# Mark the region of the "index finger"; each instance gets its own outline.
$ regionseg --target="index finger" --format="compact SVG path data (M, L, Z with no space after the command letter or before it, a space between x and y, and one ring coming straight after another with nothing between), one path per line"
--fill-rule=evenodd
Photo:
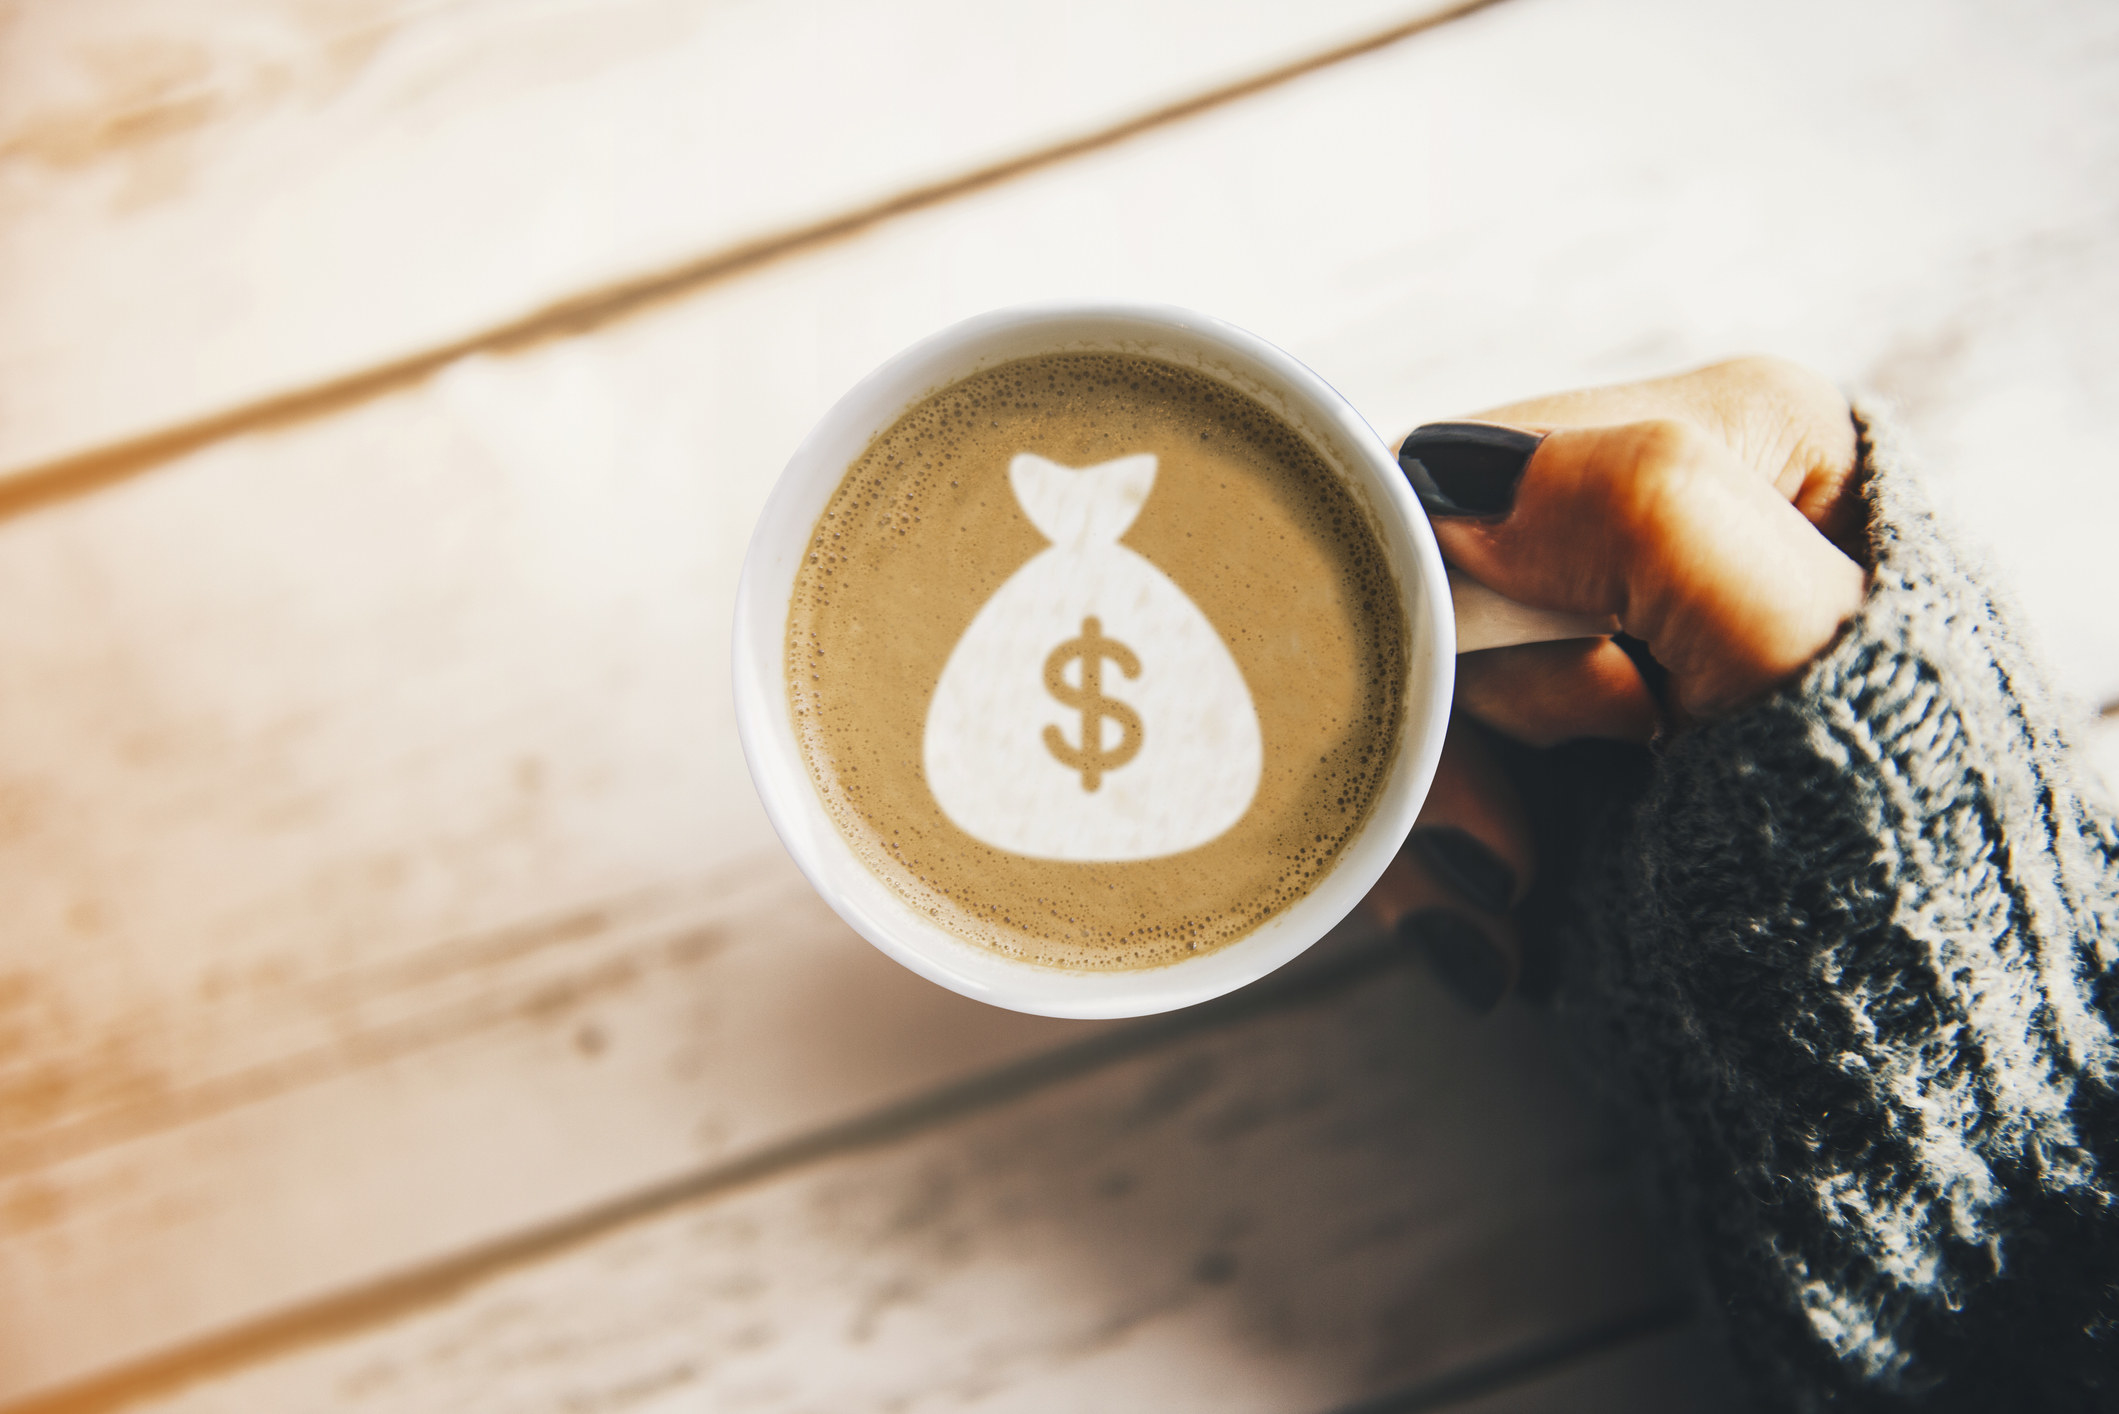
M1859 540L1858 510L1843 493L1855 471L1858 446L1849 404L1837 388L1822 376L1784 359L1749 357L1709 365L1675 376L1560 393L1518 401L1477 414L1477 419L1536 429L1599 427L1663 419L1686 422L1723 443L1738 463L1763 477L1829 538L1848 552Z

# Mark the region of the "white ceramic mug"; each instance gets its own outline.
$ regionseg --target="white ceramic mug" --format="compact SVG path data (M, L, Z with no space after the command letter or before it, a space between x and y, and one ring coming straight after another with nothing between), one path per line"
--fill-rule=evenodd
M830 906L869 942L916 973L967 996L1020 1011L1082 1019L1145 1015L1204 1001L1252 982L1297 956L1348 914L1382 874L1412 828L1435 771L1448 719L1458 651L1609 631L1604 625L1523 608L1447 571L1427 520L1393 455L1363 418L1317 374L1272 344L1218 320L1170 307L1071 303L1002 310L957 324L892 359L848 391L800 445L776 484L753 533L739 583L733 639L735 712L746 759L770 820L801 870ZM1383 540L1410 630L1409 677L1396 761L1366 823L1309 893L1251 933L1207 954L1154 968L1104 972L1068 970L1018 961L952 934L908 905L862 864L828 816L796 744L785 672L785 640L793 582L819 518L853 462L910 407L957 381L1001 362L1054 352L1121 352L1162 359L1204 372L1256 399L1307 438L1365 503Z

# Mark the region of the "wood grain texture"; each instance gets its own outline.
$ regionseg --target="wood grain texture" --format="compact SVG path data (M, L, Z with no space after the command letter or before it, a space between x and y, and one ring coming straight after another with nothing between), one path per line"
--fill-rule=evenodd
M129 1406L168 1414L267 1409L430 1411L760 1411L1083 1410L1318 1411L1435 1386L1455 1370L1506 1363L1559 1328L1668 1309L1671 1286L1633 1209L1622 1151L1557 1066L1548 1039L1524 1013L1472 1022L1402 963L1292 1005L1191 1036L940 1127L833 1159L765 1187L679 1204L357 1334L278 1353ZM1660 1359L1601 1373L1608 1407L1675 1410L1714 1388L1713 1367L1687 1333ZM1519 1408L1491 1390L1489 1408Z
M588 292L699 265L1107 127L1446 9L1438 0L1239 0L1206 9L1179 0L1082 0L1044 15L957 0L879 7L846 0L456 0L107 0L90 6L21 3L0 10L0 478L454 344Z
M1 1274L7 1302L5 1369L14 1380L82 1370L393 1274L407 1265L567 1217L583 1204L750 1157L938 1082L960 1078L1093 1028L1007 1014L964 1001L911 977L851 937L783 866L759 869L766 887L719 888L711 904L684 898L668 909L612 909L604 926L554 931L543 959L487 959L455 978L455 997L376 989L367 1008L320 1014L308 1049L189 1087L177 1109L112 1112L108 1134L47 1133L37 1163L0 1183L9 1225Z
M1649 373L1739 349L1774 349L1894 391L1944 469L1938 483L1997 545L2072 684L2119 683L2108 544L2118 523L2101 422L2119 383L2109 327L2119 135L2107 7L2050 1L1999 15L1972 4L1791 5L1708 16L1673 0L1517 1L1097 154L749 270L586 333L456 361L429 379L321 416L258 426L121 484L0 521L0 1041L0 1208L0 1397L50 1385L590 1208L1057 1041L1062 1031L961 1006L881 964L803 897L768 835L733 742L724 665L734 576L748 527L780 462L829 401L877 361L950 319L1021 299L1086 294L1172 300L1221 313L1294 349L1388 430L1537 389Z
M1448 1409L1453 1414L1648 1414L1652 1411L1690 1412L1745 1408L1745 1394L1733 1386L1716 1350L1698 1329L1690 1326L1567 1361L1562 1367L1470 1398L1456 1399L1445 1388L1431 1398L1418 1386L1399 1399L1381 1398L1366 1408L1358 1406L1342 1414L1419 1414L1426 1410Z

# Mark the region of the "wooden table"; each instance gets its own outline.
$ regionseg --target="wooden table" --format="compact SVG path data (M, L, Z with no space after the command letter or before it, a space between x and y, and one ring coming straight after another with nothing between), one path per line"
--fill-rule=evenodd
M2083 712L2119 697L2119 486L2105 424L2119 384L2119 14L2090 0L1697 6L1674 0L1079 0L1063 8L842 0L107 0L0 9L0 1409L88 1411L1689 1410L1723 1402L1727 1376L1682 1296L1629 1164L1534 1008L1467 1019L1388 941L1349 925L1285 975L1215 1007L1131 1025L1070 1024L997 1013L918 982L863 946L808 893L766 828L734 744L725 663L733 581L752 516L802 430L862 371L943 323L1006 302L1084 294L1188 303L1260 331L1319 368L1387 431L1539 389L1646 374L1740 350L1781 351L1892 397L1935 460L1933 484L2017 590Z

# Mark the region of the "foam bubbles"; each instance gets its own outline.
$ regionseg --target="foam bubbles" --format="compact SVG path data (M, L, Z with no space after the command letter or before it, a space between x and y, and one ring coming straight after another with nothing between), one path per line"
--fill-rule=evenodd
M1241 938L1309 893L1365 823L1396 756L1408 660L1408 631L1380 539L1360 503L1297 431L1242 393L1188 368L1128 355L1060 354L998 366L943 390L904 414L855 461L820 519L797 575L785 646L791 712L805 760L831 818L867 865L915 909L962 936L1024 960L1071 968L1122 969L1168 964ZM1124 540L1176 580L1220 630L1257 699L1266 746L1265 780L1250 813L1222 838L1185 854L1119 865L1037 861L995 850L954 829L934 804L920 773L920 727L943 661L981 603L1042 545L1003 481L1008 460L1022 450L1075 466L1149 450L1161 459L1156 489Z

